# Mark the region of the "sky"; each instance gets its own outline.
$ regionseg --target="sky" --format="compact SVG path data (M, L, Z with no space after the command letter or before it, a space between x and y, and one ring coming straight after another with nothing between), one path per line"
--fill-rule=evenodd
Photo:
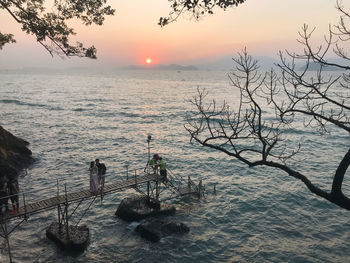
M157 24L159 17L168 15L171 6L167 0L109 0L110 5L117 10L114 17L107 17L103 26L84 26L75 21L71 23L77 34L73 41L78 40L89 46L94 45L97 49L98 60L73 58L63 59L56 57L52 58L35 40L33 36L24 34L18 25L4 10L0 10L0 33L13 33L18 43L5 45L0 52L0 69L7 69L33 67L77 67L84 66L98 67L109 66L116 67L132 65L143 65L148 57L155 64L170 64L174 63L184 65L203 63L214 61L220 57L233 56L246 46L249 53L256 56L276 56L279 50L299 50L297 41L298 33L304 23L316 28L314 35L315 42L320 41L328 29L329 24L336 24L339 20L339 15L335 8L335 0L247 0L243 4L225 11L217 10L214 15L208 15L196 21L188 15L180 16L177 21L162 28Z

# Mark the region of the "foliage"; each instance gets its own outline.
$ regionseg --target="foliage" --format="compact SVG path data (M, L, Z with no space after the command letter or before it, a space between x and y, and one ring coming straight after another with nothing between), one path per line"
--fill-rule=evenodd
M164 26L172 22L177 20L180 15L186 13L190 13L195 19L199 19L201 17L206 14L213 14L215 8L219 8L225 10L230 7L238 6L246 1L244 0L168 0L172 3L171 6L171 11L168 17L161 17L158 24Z
M324 46L319 46L314 49L310 43L313 30L310 31L306 25L301 29L299 42L304 46L304 52L300 54L280 52L279 74L274 70L264 73L259 72L258 62L251 57L245 50L234 59L235 69L230 75L231 85L239 90L240 101L233 110L225 103L219 107L215 101L207 104L204 99L208 93L204 90L199 90L197 95L192 101L196 111L189 119L185 127L193 140L204 146L223 152L243 162L251 167L260 166L267 166L283 170L290 176L302 181L311 192L343 208L350 210L350 199L343 194L342 190L343 180L350 163L350 112L349 97L350 83L349 62L350 58L342 45L346 45L350 39L349 22L350 16L344 9L339 0L336 7L341 14L340 24L330 27ZM321 136L330 131L330 126L344 133L349 139L346 146L347 150L340 161L334 174L332 184L329 191L316 186L304 173L289 165L294 156L298 154L302 145L291 151L286 141L289 140L287 131L301 116L304 120L304 126L318 132ZM324 73L329 65L344 70L341 75L333 76ZM274 117L266 116L268 106L276 113ZM313 63L317 64L319 69L315 72L310 72L310 67ZM339 57L335 61L327 59L332 52ZM298 70L296 62L304 62L303 70Z
M8 12L21 26L23 31L27 33L35 36L37 41L52 55L67 56L72 56L96 58L96 50L94 46L85 49L82 43L77 42L75 45L69 43L70 36L75 35L74 30L67 25L67 20L72 19L77 19L81 20L83 24L88 25L94 24L98 25L102 25L106 15L114 15L114 11L110 6L106 5L106 0L92 1L94 0L54 0L53 5L49 10L47 7L49 1L41 0L0 0L0 8ZM9 42L14 42L13 35L0 33L0 47Z
M96 58L96 48L93 46L85 48L82 43L78 42L74 45L70 44L69 39L72 35L75 35L74 29L68 26L67 21L73 19L78 19L85 25L92 25L90 24L102 25L106 16L110 15L114 15L115 11L107 4L107 0L100 0L96 1L90 0L53 0L53 6L50 8L46 8L51 1L39 0L0 0L0 8L8 12L16 22L20 24L24 32L34 35L39 43L52 55ZM207 13L212 15L214 8L219 8L223 9L243 3L246 0L170 0L171 4L171 10L168 17L161 17L159 21L159 25L163 26L176 20L182 13L190 13L197 19ZM0 31L0 50L7 43L15 42L12 34L2 34Z
M12 34L2 34L0 31L0 50L1 50L3 46L7 43L12 43L17 42L14 39Z

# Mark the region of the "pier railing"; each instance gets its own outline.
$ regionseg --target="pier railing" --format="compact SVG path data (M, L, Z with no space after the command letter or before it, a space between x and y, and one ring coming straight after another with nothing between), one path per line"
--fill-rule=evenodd
M24 189L18 189L20 190L18 194L10 195L6 194L6 196L0 197L0 203L1 209L5 211L5 204L7 203L8 209L11 210L13 209L11 199L18 197L19 205L21 207L25 207L29 204L38 202L44 199L49 198L54 196L63 195L66 193L75 192L84 190L89 191L90 189L90 181L89 172L87 169L86 175L82 176L77 176L73 177L72 175L63 176L50 181L46 186L39 189L28 190ZM112 184L120 181L124 181L130 179L134 179L136 183L141 175L145 175L144 171L144 167L134 167L130 168L125 166L119 168L117 173L108 173L103 175L104 179L104 184Z
M93 196L90 191L90 179L89 172L88 169L85 176L76 176L68 175L50 181L47 186L39 189L31 190L21 190L18 194L5 196L0 198L0 204L7 203L11 214L12 207L11 198L18 196L19 202L19 206L21 209L21 214L27 215L26 209L29 204L41 204L42 208L46 205L41 203L49 202L56 203L63 203L58 198L63 198L69 194L77 195L77 198L70 198L70 200L76 201L80 201L78 193L81 193L81 199L85 199ZM116 170L120 172L107 173L104 177L104 184L109 186L107 187L101 186L101 190L99 192L102 198L105 192L116 191L118 184L122 188L124 187L122 183L124 180L129 182L125 185L128 187L135 187L137 191L138 182L145 183L147 180L152 181L152 177L147 178L146 175L155 176L159 176L157 169L153 170L148 167L140 166L136 167L124 166ZM192 181L190 177L185 178L180 175L176 175L171 169L167 168L168 172L166 180L159 180L177 195L197 194L200 198L201 194L201 181L198 185ZM147 194L149 194L150 186L148 183L147 188ZM156 197L158 200L159 194L159 189L157 189ZM5 205L2 205L2 210L5 210ZM31 211L36 210L31 207ZM39 212L40 207L36 208ZM139 178L143 178L144 179L140 181ZM46 207L50 207L48 203Z

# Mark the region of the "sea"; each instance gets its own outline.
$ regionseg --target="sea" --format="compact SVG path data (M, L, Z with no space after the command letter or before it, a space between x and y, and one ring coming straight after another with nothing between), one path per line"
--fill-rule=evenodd
M21 174L19 180L20 190L28 203L55 196L58 192L70 192L89 187L89 163L97 158L107 166L106 184L139 174L147 164L149 150L151 155L157 153L162 156L172 174L187 181L188 175L196 183L202 182L205 187L204 197L174 197L166 188L161 188L160 199L175 206L177 211L171 219L186 224L190 229L190 233L163 237L157 244L147 241L134 232L139 222L127 223L114 215L122 198L139 194L135 189L128 189L81 203L79 207L75 204L69 205L70 223L89 226L90 231L90 243L86 250L79 254L70 254L63 251L46 237L46 230L51 223L57 221L57 208L33 215L16 227L22 221L13 221L7 227L13 230L9 239L13 262L80 262L84 263L131 262L214 262L266 262L315 263L334 262L345 263L350 262L350 212L343 209L309 192L305 185L282 171L265 167L250 167L221 152L201 146L192 140L185 128L188 118L196 110L191 102L200 88L208 92L208 104L214 99L218 105L225 101L232 106L239 102L239 93L230 83L227 71L190 71L114 70L102 71L82 69L62 70L39 70L1 70L0 75L0 125L15 135L29 142L36 162ZM291 150L301 146L299 154L292 162L291 166L309 177L312 182L326 190L330 190L332 177L338 164L349 148L349 138L347 134L330 127L330 132L322 135L315 129L302 127L305 120L299 119L299 129L291 127L284 130ZM9 262L5 239L0 238L0 262ZM343 189L345 194L350 194L349 170L345 177ZM148 149L147 139L150 134L152 138ZM263 109L272 115L273 109Z

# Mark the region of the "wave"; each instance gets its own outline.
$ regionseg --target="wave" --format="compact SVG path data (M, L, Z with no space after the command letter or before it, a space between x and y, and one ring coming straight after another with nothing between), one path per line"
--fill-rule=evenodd
M75 108L77 109L73 109L72 111L79 112L87 111L90 109L80 108Z
M139 118L143 116L141 115L136 113L126 112L118 112L118 114L124 117Z
M44 108L51 110L63 110L62 108L58 107L54 107L43 104L35 103L24 102L22 101L11 99L2 99L4 100L0 100L0 103L7 104L13 104L23 106L35 107Z

